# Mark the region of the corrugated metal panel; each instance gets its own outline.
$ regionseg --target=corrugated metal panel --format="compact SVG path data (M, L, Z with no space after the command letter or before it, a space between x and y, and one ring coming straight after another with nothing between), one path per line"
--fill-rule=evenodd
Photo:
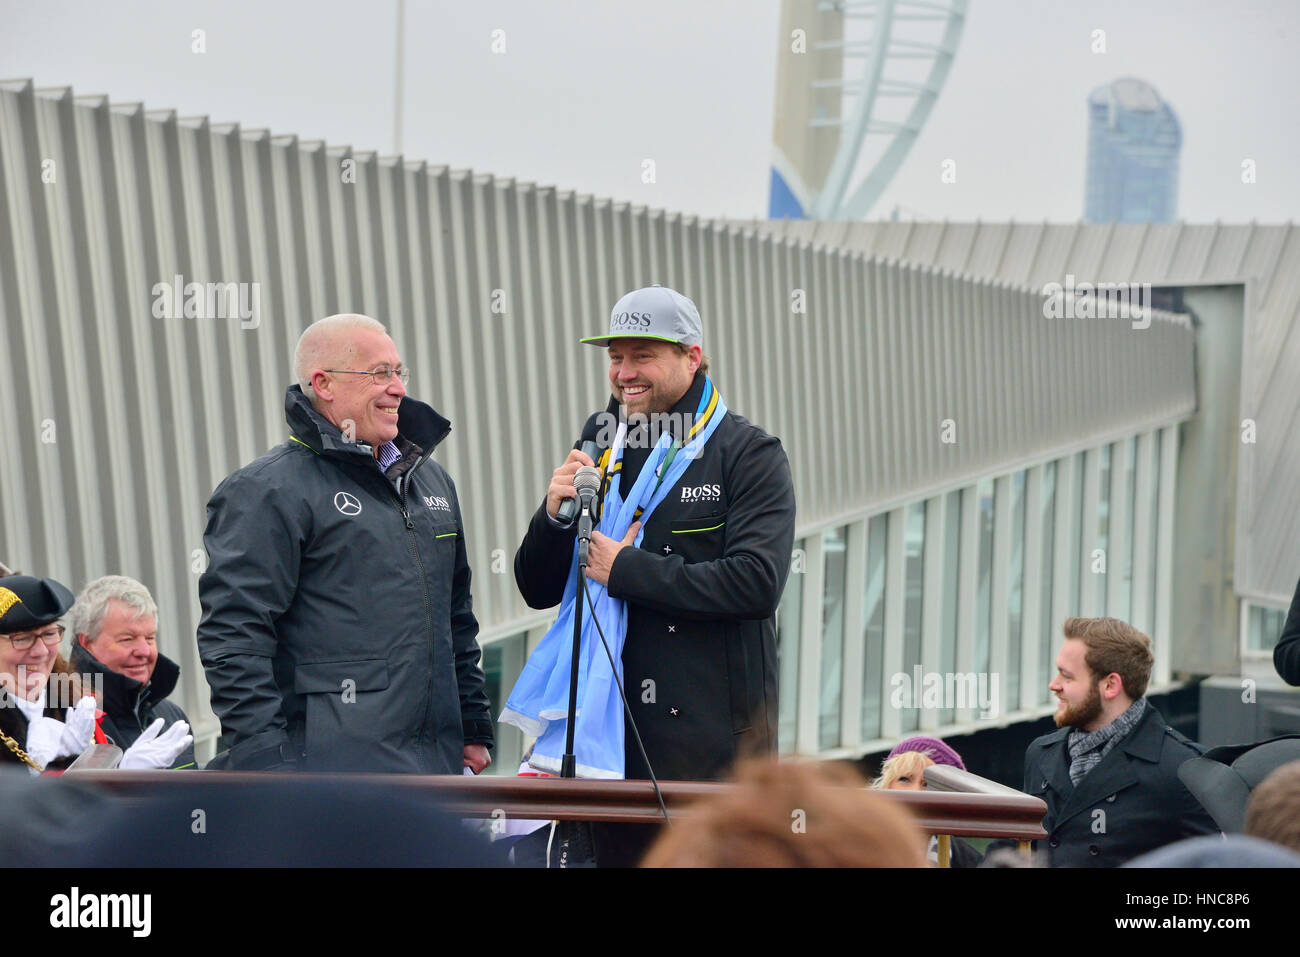
M858 223L841 248L869 251L885 250L920 264L964 270L1037 288L1073 273L1077 280L1172 284L1210 282L1248 282L1247 307L1242 347L1242 417L1256 419L1259 441L1248 460L1243 458L1237 549L1240 559L1236 587L1240 592L1285 604L1291 599L1300 562L1300 496L1294 493L1292 476L1300 475L1300 379L1292 371L1300 366L1300 230L1293 225L1152 224L1148 225L891 223ZM1003 246L1007 252L994 264L982 253L968 258L951 236L973 228L977 233L970 246L977 250ZM780 235L792 227L781 221L750 223L765 234Z
M333 312L360 311L384 320L413 370L412 391L452 419L454 430L437 455L457 480L465 507L477 612L487 638L510 634L540 620L516 595L509 562L527 520L587 414L607 399L604 355L575 341L603 327L609 306L627 289L657 281L676 286L700 304L717 381L732 407L784 439L799 495L799 531L1098 437L1139 432L1192 409L1192 333L1177 317L1161 316L1143 336L1124 334L1114 320L1047 321L1038 289L967 279L939 270L523 183L223 125L14 83L0 88L0 302L10 372L0 378L8 454L0 458L0 558L78 587L101 573L126 573L148 583L160 603L162 650L182 665L181 701L203 735L215 732L194 640L206 499L222 477L286 438L282 404L297 336L310 321ZM261 298L258 319L154 318L155 284L181 282L256 283ZM1015 261L1014 231L959 226L945 236L920 228L904 245L944 246L960 270L973 254L1006 267ZM846 235L888 243L896 231L856 223ZM957 444L939 441L944 419L956 421ZM54 181L41 182L44 159L54 160ZM1098 387L1105 370L1116 370L1114 387Z

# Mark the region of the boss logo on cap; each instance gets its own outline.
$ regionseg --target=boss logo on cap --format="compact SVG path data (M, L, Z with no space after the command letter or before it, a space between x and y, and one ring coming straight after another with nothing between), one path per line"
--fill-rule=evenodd
M647 312L624 312L611 314L611 328L649 328L652 322L652 314Z

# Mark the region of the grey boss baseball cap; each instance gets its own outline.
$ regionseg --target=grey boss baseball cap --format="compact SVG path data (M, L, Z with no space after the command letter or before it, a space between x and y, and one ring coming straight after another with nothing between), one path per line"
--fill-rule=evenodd
M674 290L657 284L627 293L615 305L611 313L608 334L583 338L581 342L604 347L612 340L623 338L641 338L672 342L687 346L702 344L702 328L698 310L692 301Z

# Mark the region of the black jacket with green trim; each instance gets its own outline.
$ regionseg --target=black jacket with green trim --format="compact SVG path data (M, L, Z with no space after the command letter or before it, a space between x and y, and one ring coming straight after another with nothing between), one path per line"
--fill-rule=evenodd
M291 439L223 480L212 495L204 541L210 562L198 582L202 614L197 641L211 690L211 701L231 748L217 766L235 769L295 766L308 770L437 773L460 773L466 743L493 744L493 734L473 610L464 531L455 486L444 469L428 457L451 428L432 408L407 396L400 403L397 444L404 457L384 475L368 446L352 442L316 411L295 384L285 395ZM400 495L388 477L403 472Z
M611 569L609 593L628 602L628 629L622 657L627 697L656 777L677 780L721 778L739 757L776 750L778 723L776 613L791 563L796 504L788 462L780 441L730 410L704 448L646 522L640 547L621 550ZM515 579L527 603L534 608L552 607L562 601L576 528L558 529L545 512L545 502L535 514L515 558ZM649 777L629 727L625 737L625 769L627 778ZM681 416L696 411L704 379L700 375L673 411ZM583 439L609 434L594 414L584 428Z

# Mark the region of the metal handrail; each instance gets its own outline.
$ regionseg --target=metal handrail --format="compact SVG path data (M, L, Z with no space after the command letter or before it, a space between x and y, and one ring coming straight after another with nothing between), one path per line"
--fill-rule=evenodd
M933 764L923 770L923 775L926 786L932 794L962 794L1000 797L1008 799L1027 798L1036 802L1043 809L1038 814L1038 822L1046 811L1045 803L1022 792L965 770L947 765ZM951 835L971 836L967 832L950 830L938 833L938 867L945 868L951 867ZM1037 833L1032 836L993 834L978 835L993 837L1015 837L1022 853L1029 853L1029 842L1046 836L1046 832L1037 823Z
M934 764L924 769L924 778L928 789L945 792L1013 795L1024 795L1021 791L961 769L947 765Z

